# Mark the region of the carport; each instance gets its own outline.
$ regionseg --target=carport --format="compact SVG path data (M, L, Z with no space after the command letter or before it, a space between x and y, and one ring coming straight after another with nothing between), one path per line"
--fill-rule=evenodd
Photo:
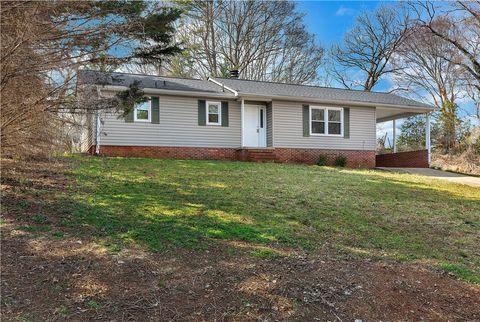
M430 153L431 155L430 122L430 114L434 108L425 104L424 108L414 107L403 107L393 108L389 106L387 107L377 107L376 112L376 122L377 124L391 121L393 133L392 138L392 151L379 154L378 151L376 157L376 167L394 167L417 168L428 168L431 160ZM398 120L410 117L417 115L426 115L425 132L425 149L402 152L398 152L396 139L397 135L396 125Z

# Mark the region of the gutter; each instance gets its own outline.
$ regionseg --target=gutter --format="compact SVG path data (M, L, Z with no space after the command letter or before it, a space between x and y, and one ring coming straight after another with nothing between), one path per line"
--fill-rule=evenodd
M234 97L230 94L210 92L191 91L175 90L158 89L150 88L142 88L141 90L147 94L156 94L173 95L193 97L207 97L233 99ZM112 91L123 91L128 89L128 86L103 85L101 90Z
M364 102L355 101L339 100L331 100L318 98L302 97L297 97L277 95L273 95L243 94L245 95L240 94L240 96L246 100L251 100L260 99L270 101L273 99L288 101L301 102L312 102L325 104L340 105L349 105L365 107L385 108L390 109L407 109L413 112L413 110L417 110L421 113L429 112L434 110L434 107L423 107L403 105L391 104L379 104Z
M429 113L431 111L419 111L418 113L412 112L408 112L394 115L381 118L377 119L376 122L379 123L390 121L398 119L405 118L416 115L425 113Z

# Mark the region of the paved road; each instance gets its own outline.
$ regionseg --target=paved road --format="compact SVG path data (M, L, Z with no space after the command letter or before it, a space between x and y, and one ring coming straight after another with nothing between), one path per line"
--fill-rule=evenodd
M422 175L438 179L447 180L453 182L467 185L475 187L480 187L480 177L476 177L459 174L432 169L426 168L393 168L381 167L377 169L380 169L390 171L420 175Z

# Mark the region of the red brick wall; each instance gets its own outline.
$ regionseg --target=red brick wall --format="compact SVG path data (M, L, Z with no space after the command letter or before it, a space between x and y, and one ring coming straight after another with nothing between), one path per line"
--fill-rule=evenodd
M317 163L320 155L322 154L327 156L327 165L334 165L335 158L339 155L344 155L347 160L347 167L354 168L375 168L375 151L353 150L339 150L317 149L303 149L281 148L275 148L275 153L278 161L283 162L291 162L313 164Z
M395 153L376 155L376 167L401 167L424 168L429 168L428 157L428 150L419 150L417 151L401 152Z
M184 147L167 147L145 146L107 146L105 145L100 147L100 154L110 156L135 157L148 157L166 159L187 159L210 160L236 160L236 149L232 148L206 148Z
M188 159L211 160L248 160L248 150L229 148L208 148L186 147L164 147L142 146L107 146L105 145L100 147L100 154L108 156L137 157L147 157L171 159ZM375 168L375 151L349 150L302 149L282 148L276 148L274 149L269 149L274 155L273 160L265 160L268 161L285 162L315 164L321 154L327 155L329 165L333 165L336 156L343 155L347 157L347 167L354 168Z

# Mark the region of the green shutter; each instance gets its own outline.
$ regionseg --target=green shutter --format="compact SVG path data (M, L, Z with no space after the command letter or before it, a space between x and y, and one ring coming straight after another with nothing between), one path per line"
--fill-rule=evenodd
M126 123L133 123L134 121L134 112L135 108L133 107L130 112L126 115L124 119Z
M201 126L205 126L206 124L206 101L204 100L198 100L198 125Z
M158 124L160 123L159 104L159 97L151 97L151 111L152 115L151 119L151 123Z
M350 138L350 108L344 108L344 138Z
M309 105L303 105L303 136L305 137L309 137L310 135L310 112Z
M226 101L222 101L221 104L221 123L222 127L228 127L229 125L229 109L228 102Z

